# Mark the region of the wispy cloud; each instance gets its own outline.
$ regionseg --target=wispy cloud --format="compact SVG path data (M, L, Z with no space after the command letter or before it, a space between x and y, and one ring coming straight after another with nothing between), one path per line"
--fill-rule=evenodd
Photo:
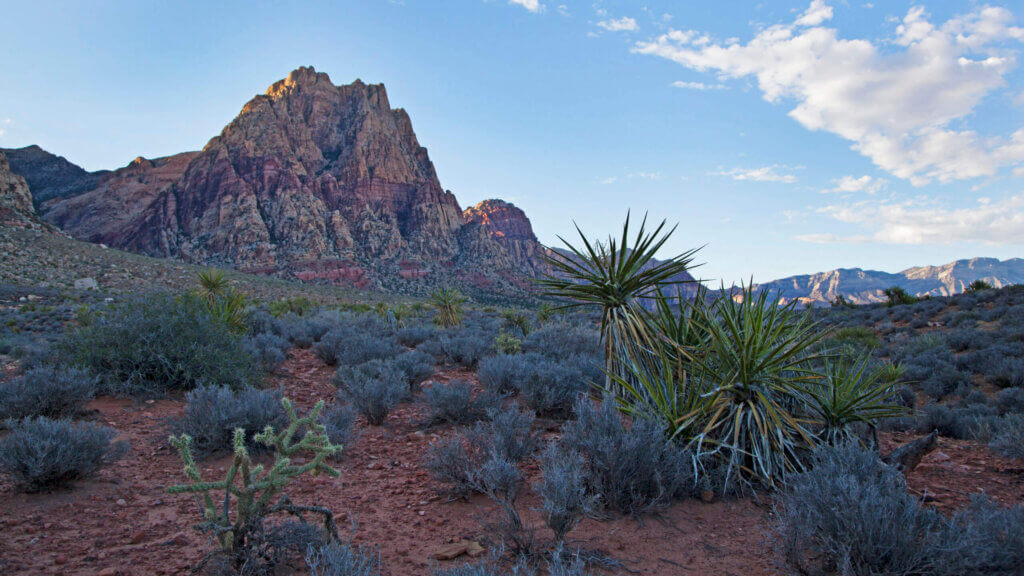
M797 236L798 240L817 243L854 243L873 242L889 244L950 244L958 242L978 242L995 245L1024 245L1024 195L1017 195L998 201L982 198L975 205L965 208L951 209L922 198L899 202L860 202L851 204L827 206L816 210L820 214L840 222L864 227L864 233L844 237L833 234L809 234Z
M774 103L790 101L795 104L788 115L810 130L831 132L851 142L851 147L891 174L917 185L993 176L1003 167L1024 165L1024 128L1002 137L984 137L964 124L988 94L1005 87L1024 36L1024 28L1015 25L1014 15L1004 7L976 6L969 13L935 24L921 6L911 8L899 22L892 39L841 38L837 30L826 26L834 11L822 0L814 0L792 23L767 26L745 44L734 38L717 42L701 31L677 29L635 45L634 52L662 57L695 71L710 71L729 78L755 79L765 100Z
M539 2L539 0L508 0L510 4L514 5L518 5L533 13L541 13L544 9L544 5Z
M797 180L796 175L780 173L776 171L781 166L775 165L756 168L734 168L727 170L721 169L711 173L713 175L726 176L738 181L774 182L787 183L795 183Z
M674 81L671 85L678 88L703 91L714 90L720 90L728 88L725 84L720 83L712 84L708 84L701 82L679 81Z
M634 18L628 17L623 17L616 19L610 19L597 22L597 26L605 30L613 32L627 31L630 32L639 31L639 26Z
M823 193L851 193L864 192L870 194L874 194L884 189L887 183L886 179L875 178L869 175L864 175L860 177L846 176L833 180L834 187L820 191Z

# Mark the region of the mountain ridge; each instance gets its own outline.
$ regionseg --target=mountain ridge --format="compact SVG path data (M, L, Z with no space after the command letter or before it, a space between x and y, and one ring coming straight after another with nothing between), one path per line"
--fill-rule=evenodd
M313 281L401 289L443 282L452 275L482 286L518 290L524 287L519 275L533 275L543 268L543 251L524 212L507 202L493 200L463 210L452 192L442 188L426 148L419 144L407 111L391 107L384 85L356 82L336 87L327 74L302 66L244 104L238 116L200 150L154 159L139 158L121 169L91 173L35 146L12 150L12 168L26 178L41 216L75 238L148 255Z
M852 304L867 304L887 301L884 290L897 285L914 296L948 296L961 293L971 282L982 280L997 288L1009 285L1024 283L1024 258L999 259L986 257L974 257L937 265L916 266L895 273L859 268L840 268L818 273L791 276L753 285L756 291L768 291L779 294L785 302L796 301L805 306L818 306L831 304L840 295Z

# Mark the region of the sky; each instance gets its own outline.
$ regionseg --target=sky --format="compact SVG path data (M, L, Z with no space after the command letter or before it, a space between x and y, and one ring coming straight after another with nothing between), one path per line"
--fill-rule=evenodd
M853 267L891 271L979 256L1024 257L1024 6L1018 2L809 0L793 2L632 2L552 0L385 0L308 2L32 2L0 0L0 36L6 57L0 59L0 147L40 146L90 170L122 167L138 156L157 157L200 148L238 114L244 103L298 66L311 65L339 84L356 80L385 84L392 106L406 108L444 186L466 207L487 198L503 198L526 210L541 241L552 246L575 235L574 221L592 238L618 232L627 213L679 225L660 255L665 257L699 246L697 277L730 283Z

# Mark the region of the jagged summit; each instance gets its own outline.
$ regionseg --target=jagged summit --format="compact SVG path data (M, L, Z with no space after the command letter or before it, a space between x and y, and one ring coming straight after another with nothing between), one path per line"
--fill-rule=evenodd
M426 149L418 142L408 113L391 107L384 85L357 82L335 86L327 74L302 66L246 103L236 117L201 150L153 160L141 158L114 172L90 173L42 150L23 153L22 167L43 216L76 237L151 255L253 270L291 273L307 279L383 278L399 263L413 262L416 269L459 268L531 273L537 269L541 249L522 210L504 203L482 204L464 214L454 195L442 188Z

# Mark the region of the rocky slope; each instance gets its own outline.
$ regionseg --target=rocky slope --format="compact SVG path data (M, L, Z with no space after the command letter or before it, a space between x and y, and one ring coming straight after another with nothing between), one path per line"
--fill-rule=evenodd
M900 286L913 295L947 296L961 293L974 280L983 280L995 287L1024 283L1024 259L1016 258L1001 261L994 258L974 258L955 261L941 266L927 266L910 268L897 273L858 269L840 269L808 275L793 276L757 285L757 289L780 293L787 302L796 300L805 305L826 305L832 302L840 295L855 304L877 303L886 301L884 290L893 286Z
M42 215L76 238L150 255L276 274L307 280L354 284L360 287L387 287L397 283L441 281L453 271L480 284L507 284L510 277L538 272L542 249L522 211L501 201L486 202L463 213L454 195L442 188L426 149L419 144L406 111L391 108L384 86L360 82L335 87L327 75L310 68L297 69L246 104L236 118L201 150L153 160L139 159L114 172L88 173L34 147L19 150L15 170L26 176Z
M47 228L36 215L28 185L22 177L12 172L6 155L0 151L0 226L14 228L21 228L38 230Z

